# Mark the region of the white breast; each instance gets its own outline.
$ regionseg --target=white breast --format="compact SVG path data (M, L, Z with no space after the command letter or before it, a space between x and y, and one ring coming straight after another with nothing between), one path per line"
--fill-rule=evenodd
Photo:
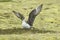
M22 27L25 28L30 28L31 26L27 23L26 22L24 19L22 22Z

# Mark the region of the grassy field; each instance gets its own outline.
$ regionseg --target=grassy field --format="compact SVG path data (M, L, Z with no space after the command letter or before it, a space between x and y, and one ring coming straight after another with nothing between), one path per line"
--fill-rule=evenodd
M15 0L11 0L7 1L9 0L3 1L4 0L0 1L0 40L60 40L60 0L17 0L19 1ZM35 8L41 4L43 4L43 8L41 13L37 16L34 22L33 28L34 27L37 29L27 30L22 29L21 22L21 20L15 16L12 12L14 10L19 12L25 16L27 21L28 17L28 16L31 11Z

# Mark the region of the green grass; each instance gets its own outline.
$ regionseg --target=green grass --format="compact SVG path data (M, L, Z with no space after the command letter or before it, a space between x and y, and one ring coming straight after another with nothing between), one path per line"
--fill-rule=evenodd
M8 2L13 0L0 0L0 2Z
M60 0L55 1L57 0L17 0L19 1L15 0L14 0L7 2L8 1L2 2L4 1L0 2L0 40L60 40ZM36 28L31 30L26 30L22 29L21 22L21 20L15 16L12 12L12 10L18 11L19 12L25 16L27 21L28 17L28 16L31 11L35 8L41 4L43 4L43 8L41 13L37 16L34 22L33 28L34 27Z

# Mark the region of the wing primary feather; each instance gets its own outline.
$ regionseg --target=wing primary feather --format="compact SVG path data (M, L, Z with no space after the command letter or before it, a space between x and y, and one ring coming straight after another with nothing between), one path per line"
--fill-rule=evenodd
M27 23L31 26L33 26L33 23L37 15L41 12L43 4L41 4L41 5L34 9L30 12L29 17Z
M16 16L22 20L24 20L24 16L20 13L15 11L12 11Z

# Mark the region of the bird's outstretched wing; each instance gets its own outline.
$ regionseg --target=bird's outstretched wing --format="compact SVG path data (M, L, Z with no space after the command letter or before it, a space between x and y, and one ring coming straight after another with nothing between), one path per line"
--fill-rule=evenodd
M29 17L27 23L31 26L33 26L33 23L36 16L41 12L43 4L41 4L41 5L34 9L30 12Z
M12 11L16 16L22 20L24 20L25 17L20 13L15 11Z

